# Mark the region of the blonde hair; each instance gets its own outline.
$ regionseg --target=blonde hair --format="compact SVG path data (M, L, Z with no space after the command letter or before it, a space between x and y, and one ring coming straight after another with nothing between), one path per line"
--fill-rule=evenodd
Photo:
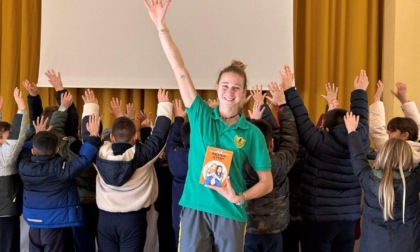
M404 175L404 171L410 170L414 168L412 150L409 144L405 140L399 139L389 139L385 144L383 148L379 153L375 162L376 169L382 169L382 178L379 187L378 196L380 205L383 210L383 215L385 222L389 219L394 219L393 214L393 209L395 201L394 185L393 182L394 181L393 172L398 170L401 176L403 187L403 223L405 223L405 212L406 190L406 183Z

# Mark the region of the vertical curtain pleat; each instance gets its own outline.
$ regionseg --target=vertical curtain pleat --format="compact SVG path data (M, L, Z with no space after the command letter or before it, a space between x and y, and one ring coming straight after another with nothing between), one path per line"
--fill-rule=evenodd
M320 96L326 93L324 85L328 82L336 84L339 88L338 99L342 108L349 109L350 101L349 102L350 93L354 90L353 83L354 79L361 69L366 69L369 77L370 85L368 89L368 96L372 97L376 88L376 81L380 78L381 56L381 34L378 29L381 25L382 0L365 1L361 0L327 0L323 1L311 0L294 0L294 6L295 22L294 26L295 66L295 77L296 85L307 107L312 121L316 122L320 114L325 113L326 101Z

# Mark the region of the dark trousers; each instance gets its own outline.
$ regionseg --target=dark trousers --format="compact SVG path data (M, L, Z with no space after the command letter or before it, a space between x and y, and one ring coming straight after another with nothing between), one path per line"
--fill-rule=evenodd
M79 226L73 227L73 235L75 251L78 252L96 252L96 242L95 242L97 235L97 225L99 214L99 210L96 204L82 204L81 207L83 211L84 217L84 226Z
M133 212L121 213L113 213L100 210L99 209L98 231L98 249L102 252L112 252L119 251L123 252L136 251L143 251L146 239L147 223L146 219L148 208Z
M164 164L162 160L157 168L155 162L155 169L158 181L159 193L156 201L154 204L155 208L159 215L158 216L157 225L159 244L159 252L177 252L177 238L174 231L173 227L172 218L172 183L173 177L166 163Z
M20 251L20 221L19 216L12 216L8 217L0 217L0 245L1 249L0 250L6 252L11 252Z
M302 252L353 252L355 240L355 221L347 222L312 222L306 221L303 223L302 242Z
M282 234L281 233L273 234L254 234L246 232L245 239L244 252L282 252L283 250Z
M69 252L74 251L72 237L72 230L69 226L69 228L29 228L29 252Z
M299 243L301 239L302 226L302 222L290 222L287 228L282 232L283 240L283 250L286 252L298 252L300 251L299 247Z

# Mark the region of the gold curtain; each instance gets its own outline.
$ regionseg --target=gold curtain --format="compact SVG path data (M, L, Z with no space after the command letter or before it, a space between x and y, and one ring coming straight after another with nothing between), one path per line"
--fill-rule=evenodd
M349 107L349 95L353 88L353 82L354 78L362 68L366 69L371 83L368 91L371 97L375 89L375 83L380 75L381 63L381 50L382 0L294 0L294 16L295 74L296 84L309 110L310 116L314 121L325 109L325 102L321 96L325 91L324 85L327 81L336 83L339 87L339 94L338 99L344 109ZM26 98L27 93L21 84L23 80L28 79L34 83L38 78L40 35L41 7L42 0L0 0L0 59L0 95L6 97L2 111L4 120L11 120L16 110L16 106L12 95L14 87L19 86ZM119 97L124 103L133 102L136 108L141 108L155 116L156 110L156 90L95 89L101 108L107 108L111 97ZM53 88L39 88L39 92L43 100L43 106L55 104ZM81 113L83 103L81 96L85 89L70 89L75 99L75 103ZM214 90L198 92L204 98L217 98ZM112 119L106 109L101 110L105 114L104 123L105 127L110 127ZM180 97L178 91L174 90L169 92L171 99ZM65 86L65 73L61 74Z
M315 123L321 113L325 113L326 101L320 96L325 93L325 83L329 82L334 83L339 87L338 100L342 108L349 109L349 99L355 77L359 74L361 69L366 69L369 79L368 97L372 98L376 89L376 82L381 75L382 31L383 0L294 0L294 39L295 79L296 85L308 109L310 117Z

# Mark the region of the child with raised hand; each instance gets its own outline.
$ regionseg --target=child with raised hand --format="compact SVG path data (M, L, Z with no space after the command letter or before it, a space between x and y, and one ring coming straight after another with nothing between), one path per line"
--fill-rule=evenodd
M272 127L265 119L261 120L263 116L263 111L268 111L274 119L269 108L261 106L261 96L260 89L254 89L254 99L256 99L252 113L250 113L251 122L255 124L263 133L270 153L270 157L272 165L273 187L272 192L259 198L248 201L246 205L248 220L245 241L244 251L283 251L282 231L286 229L290 219L289 208L289 184L287 175L294 163L299 144L297 131L293 115L287 104L283 93L283 89L273 82L268 86L272 97L267 96L268 99L279 108L278 116L280 124L279 131L276 132L278 141L278 149L274 152L274 139ZM256 172L247 163L243 170L243 175L248 188L252 187L258 180Z
M358 177L360 183L364 191L364 203L360 250L361 252L380 251L411 251L415 252L420 250L420 204L419 200L420 184L420 174L419 169L414 169L413 160L412 149L408 142L402 139L396 138L390 138L383 146L379 152L373 168L369 164L359 135L356 131L359 121L359 117L348 112L344 118L348 134L348 142L354 174Z
M337 88L333 82L332 84L328 82L328 83L325 84L326 91L326 95L320 95L327 101L326 112L337 108L339 107L339 103L337 99L338 91L338 86ZM316 127L320 128L323 124L325 113L324 113L322 114L321 114L317 122Z
M182 101L178 99L173 100L174 110L174 115L175 117L167 140L166 151L169 168L173 177L172 188L172 220L175 233L176 244L178 244L180 217L182 207L179 204L184 189L188 168L188 157L190 146L190 125L188 121L185 121L186 116L186 112L183 108Z
M67 117L65 129L65 135L70 137L71 136L77 139L78 138L79 120L79 115L77 109L74 104L73 102L67 109ZM57 73L53 70L47 70L45 73L50 83L53 87L55 90L55 97L58 104L61 104L61 100L62 94L67 92L67 89L65 89L62 81L60 72L57 72Z
M20 251L20 216L22 212L22 183L18 171L16 163L26 137L25 134L27 112L25 103L22 98L22 94L18 88L15 88L13 94L18 110L11 124L2 120L2 116L1 111L3 106L4 100L3 96L0 96L0 184L0 238L1 250L9 252Z
M172 105L169 101L167 90L159 89L158 94L158 100L157 119L151 136L142 144L137 139L136 128L132 120L124 116L121 111L121 106L112 106L117 104L116 100L111 101L112 108L116 115L120 115L113 123L110 141L105 141L99 151L96 163L98 173L96 187L96 194L97 204L100 210L98 225L98 245L99 251L142 251L145 245L147 224L146 217L147 212L155 201L158 193L156 175L153 164L159 157L164 147L170 129L172 114Z
M73 239L75 251L80 252L85 252L95 251L96 248L97 227L98 218L99 214L99 210L96 204L96 177L97 173L93 163L83 171L76 179L77 188L80 199L80 206L84 214L83 225L79 226L73 227ZM81 97L84 103L82 117L82 126L87 124L90 114L100 118L98 101L92 89L86 89ZM82 142L88 141L90 133L85 127L81 127L81 138ZM100 135L102 130L102 122L100 125L98 134Z
M78 154L69 159L64 158L58 154L59 149L58 144L59 139L55 133L47 131L46 120L41 118L34 122L36 133L32 140L33 147L30 152L22 152L19 164L19 173L22 179L24 186L23 217L30 227L29 232L29 247L30 251L69 251L73 246L71 237L71 227L83 224L78 192L74 181L76 177L92 164L96 157L98 151L96 146L100 140L98 136L99 126L99 119L95 115L91 115L86 127L90 134L89 140L82 145ZM65 103L68 102L68 95L61 100Z
M187 112L191 127L191 141L188 173L184 190L180 203L184 207L181 218L179 251L210 251L215 249L219 251L243 251L244 233L247 219L244 204L246 200L258 198L272 191L272 185L271 164L266 144L262 133L239 112L241 108L243 99L246 95L247 80L245 70L245 65L239 61L234 61L220 72L216 83L219 105L213 109L208 106L198 94L180 53L171 36L165 20L166 12L171 1L166 1L163 5L161 0L144 0L145 4L151 19L156 26L161 44L175 76L183 102L187 108ZM199 183L205 154L208 146L233 151L233 156L226 187L206 186ZM252 187L247 189L241 173L245 161L249 161L252 166L257 172L259 181Z
M347 132L344 122L344 116L347 111L343 109L334 109L327 112L324 117L323 130L319 130L311 121L304 104L293 84L293 72L286 65L280 73L287 103L293 112L295 118L300 140L307 152L300 188L302 192L301 212L304 219L302 239L302 251L335 251L352 252L354 247L355 233L355 223L360 217L361 190L357 178L352 171L349 152L347 144ZM360 116L360 124L357 129L361 137L365 151L369 149L368 126L368 106L366 89L369 83L365 70L361 70L359 75L354 80L354 90L350 97L351 101L350 110Z
M379 80L377 84L377 90L374 97L374 103L370 104L369 111L370 115L369 126L370 133L375 147L378 152L382 149L387 140L391 138L399 138L407 141L412 148L413 160L415 167L420 161L420 143L418 142L420 119L419 111L414 101L409 101L407 97L407 88L405 84L400 82L396 82L397 92L391 90L391 93L402 103L401 107L404 113L405 117L395 117L386 124L385 113L385 108L383 102L380 100L382 96L384 88L383 83Z

